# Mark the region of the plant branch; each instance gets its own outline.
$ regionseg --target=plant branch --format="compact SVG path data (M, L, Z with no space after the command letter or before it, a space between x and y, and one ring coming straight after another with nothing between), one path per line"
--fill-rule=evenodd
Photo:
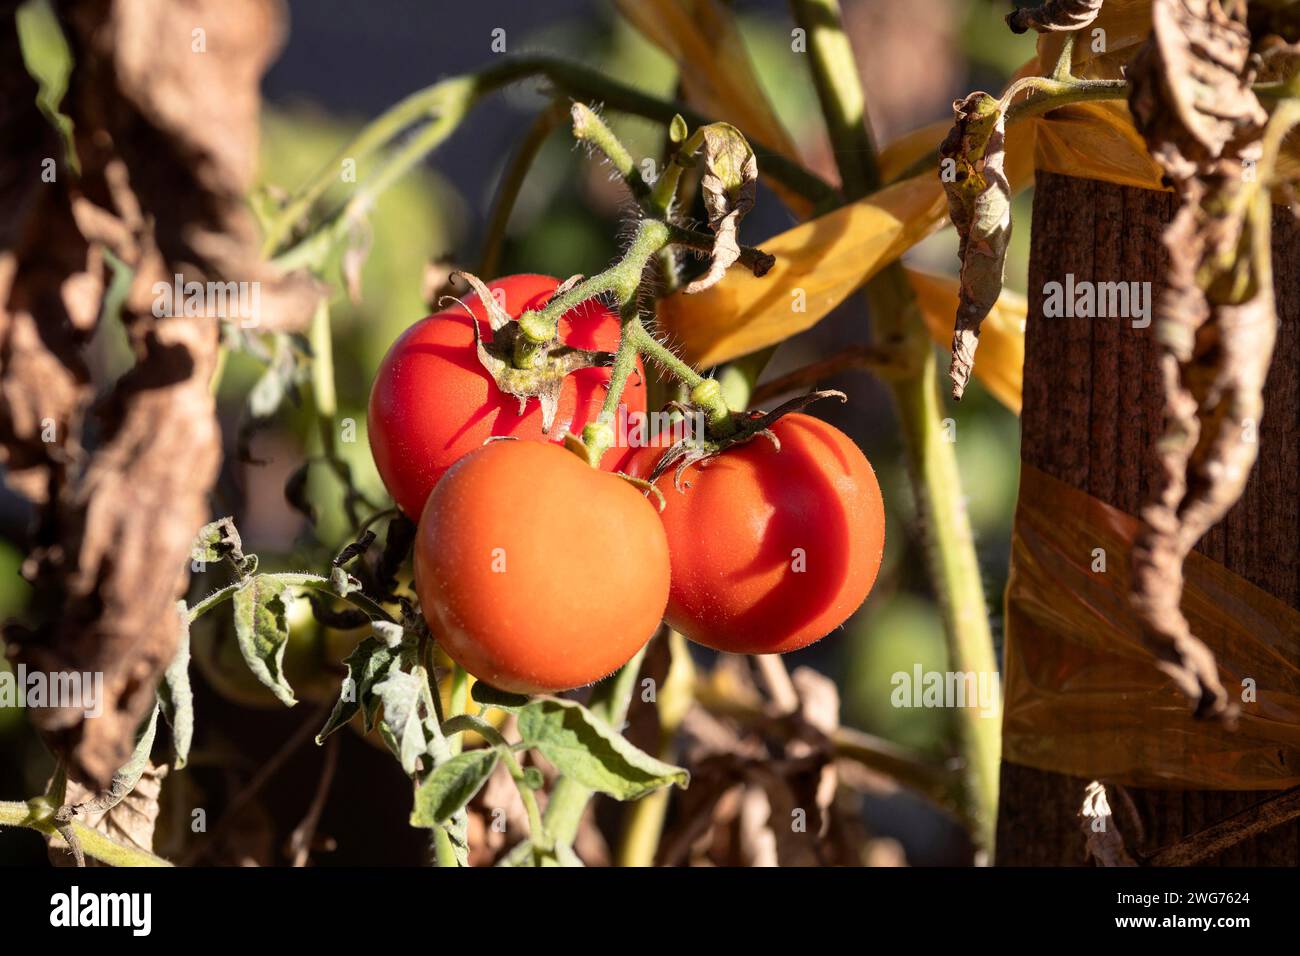
M401 150L400 162L390 163L380 177L368 182L333 220L344 221L348 211L355 213L395 177L410 168L448 136L481 97L516 82L531 78L546 78L558 92L579 99L599 100L611 109L668 124L679 114L693 126L706 125L710 119L680 104L654 97L612 80L589 68L553 56L528 56L504 58L480 71L450 78L410 94L362 130L293 195L268 226L263 246L266 256L276 254L318 201L339 179L341 164L346 160L359 161L377 151L412 126L425 122L426 128ZM768 176L818 205L834 194L830 186L799 164L766 147L750 141Z
M483 249L476 274L489 278L495 277L500 267L501 253L510 217L528 173L546 140L561 124L567 112L565 103L557 99L539 114L524 135L503 174L487 226Z
M841 180L841 189L846 199L858 198L878 188L880 180L875 144L869 127L865 99L850 42L842 27L839 0L790 0L795 21L806 33L809 55L812 62L812 76L830 138Z
M78 822L72 822L70 826L73 837L86 855L113 866L122 867L171 867L170 862L144 850L116 843L109 837ZM30 804L16 801L0 801L0 826L20 827L33 830L47 837L57 833L54 814L37 813Z
M337 594L328 578L306 572L277 572L260 575L268 578L272 578L289 587L308 588L343 600L365 612L374 620L399 623L384 607L360 591L354 591L344 596ZM217 606L232 598L234 594L242 585L242 581L223 587L202 599L189 609L188 615L191 623Z
M573 137L580 142L587 143L604 154L638 200L644 199L649 193L649 187L639 171L631 154L599 115L584 103L576 102L571 107Z
M889 364L900 371L887 378L898 408L919 524L927 533L926 560L943 618L952 668L959 671L996 672L997 667L972 532L964 503L953 445L944 439L935 357L916 298L902 265L897 260L879 272L866 286L865 292L879 344L894 355ZM871 139L844 125L844 119L865 116L858 71L841 26L837 0L791 0L797 21L808 30L810 61L849 201L859 198L880 184L875 154L862 155ZM995 831L1000 743L1000 719L982 716L973 708L958 712L958 740L963 766L963 812L972 823L976 844L991 855Z

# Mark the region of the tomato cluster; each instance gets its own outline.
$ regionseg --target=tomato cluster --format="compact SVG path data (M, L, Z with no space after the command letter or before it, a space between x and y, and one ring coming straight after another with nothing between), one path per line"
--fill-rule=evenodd
M445 651L475 677L506 690L530 694L573 688L604 678L630 659L664 621L709 648L740 653L781 653L804 647L838 628L861 604L874 583L883 553L884 519L880 491L870 464L851 440L831 425L801 413L785 415L759 436L655 481L665 506L613 470L648 481L664 449L611 450L598 471L560 445L566 432L577 433L598 415L610 374L605 368L584 368L565 379L556 426L544 435L535 402L520 415L518 399L501 391L477 359L473 324L464 312L443 312L418 322L398 339L381 365L370 399L370 437L379 472L403 512L420 519L415 548L415 585L425 616ZM618 319L602 306L590 301L562 317L559 338L568 345L611 351L618 345ZM544 276L513 276L488 284L512 318L545 305L559 283ZM623 393L629 411L645 411L644 376L637 374ZM487 331L482 305L473 295L465 301Z

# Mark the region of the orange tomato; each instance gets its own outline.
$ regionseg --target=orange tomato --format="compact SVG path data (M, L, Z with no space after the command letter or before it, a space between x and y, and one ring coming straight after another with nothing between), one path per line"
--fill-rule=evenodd
M492 443L456 462L433 489L420 520L415 549L415 579L424 614L444 650L474 676L498 688L519 693L550 692L585 685L605 677L626 662L654 634L663 614L669 590L668 545L654 508L629 482L590 467L562 447L540 442L505 440Z

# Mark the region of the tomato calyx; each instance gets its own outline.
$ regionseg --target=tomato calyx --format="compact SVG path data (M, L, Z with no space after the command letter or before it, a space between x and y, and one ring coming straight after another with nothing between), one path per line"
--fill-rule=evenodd
M691 436L684 437L668 448L650 473L648 480L652 484L670 469L674 469L673 487L681 494L687 486L683 481L686 471L697 462L703 468L708 461L735 447L745 444L760 436L770 441L779 453L782 444L770 427L785 415L801 411L814 402L828 397L837 397L843 402L847 402L847 394L837 390L819 390L791 399L769 412L758 410L736 413L733 417L736 431L724 436L710 436L703 439ZM668 407L687 412L688 407L673 401Z
M524 415L529 397L538 399L541 409L543 434L548 434L555 420L564 379L572 373L585 368L613 366L614 353L576 348L562 343L557 336L540 344L532 341L518 322L509 315L479 278L465 271L460 274L477 294L486 311L493 336L491 341L484 341L477 316L461 300L455 299L471 317L478 360L501 391L518 398L520 415ZM582 278L575 275L555 291L558 295Z

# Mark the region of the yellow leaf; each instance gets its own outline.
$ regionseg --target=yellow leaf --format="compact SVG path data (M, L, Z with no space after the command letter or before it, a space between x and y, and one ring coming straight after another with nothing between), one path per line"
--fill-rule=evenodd
M741 269L731 269L721 282L698 294L677 293L659 302L658 323L686 360L701 366L714 365L780 341L815 324L881 268L935 229L946 217L946 203L935 174L911 178L785 232L761 244L764 251L776 257L774 267L760 279Z
M1162 172L1150 157L1142 138L1134 128L1126 104L1120 100L1074 104L1054 111L1038 126L1035 164L1038 169L1079 177L1095 179L1152 190L1162 190Z
M1027 313L1027 300L1020 294L1004 289L981 325L979 358L974 367L975 377L1004 405L1018 415L1021 410L1024 355L1024 330ZM952 317L957 308L959 296L959 281L956 277L941 276L909 269L908 274L931 338L944 349L950 346L952 334Z
M950 120L940 120L912 131L891 142L881 150L879 158L879 172L883 182L889 183L899 178L915 164L928 156L937 160L936 147L945 137L952 124Z

